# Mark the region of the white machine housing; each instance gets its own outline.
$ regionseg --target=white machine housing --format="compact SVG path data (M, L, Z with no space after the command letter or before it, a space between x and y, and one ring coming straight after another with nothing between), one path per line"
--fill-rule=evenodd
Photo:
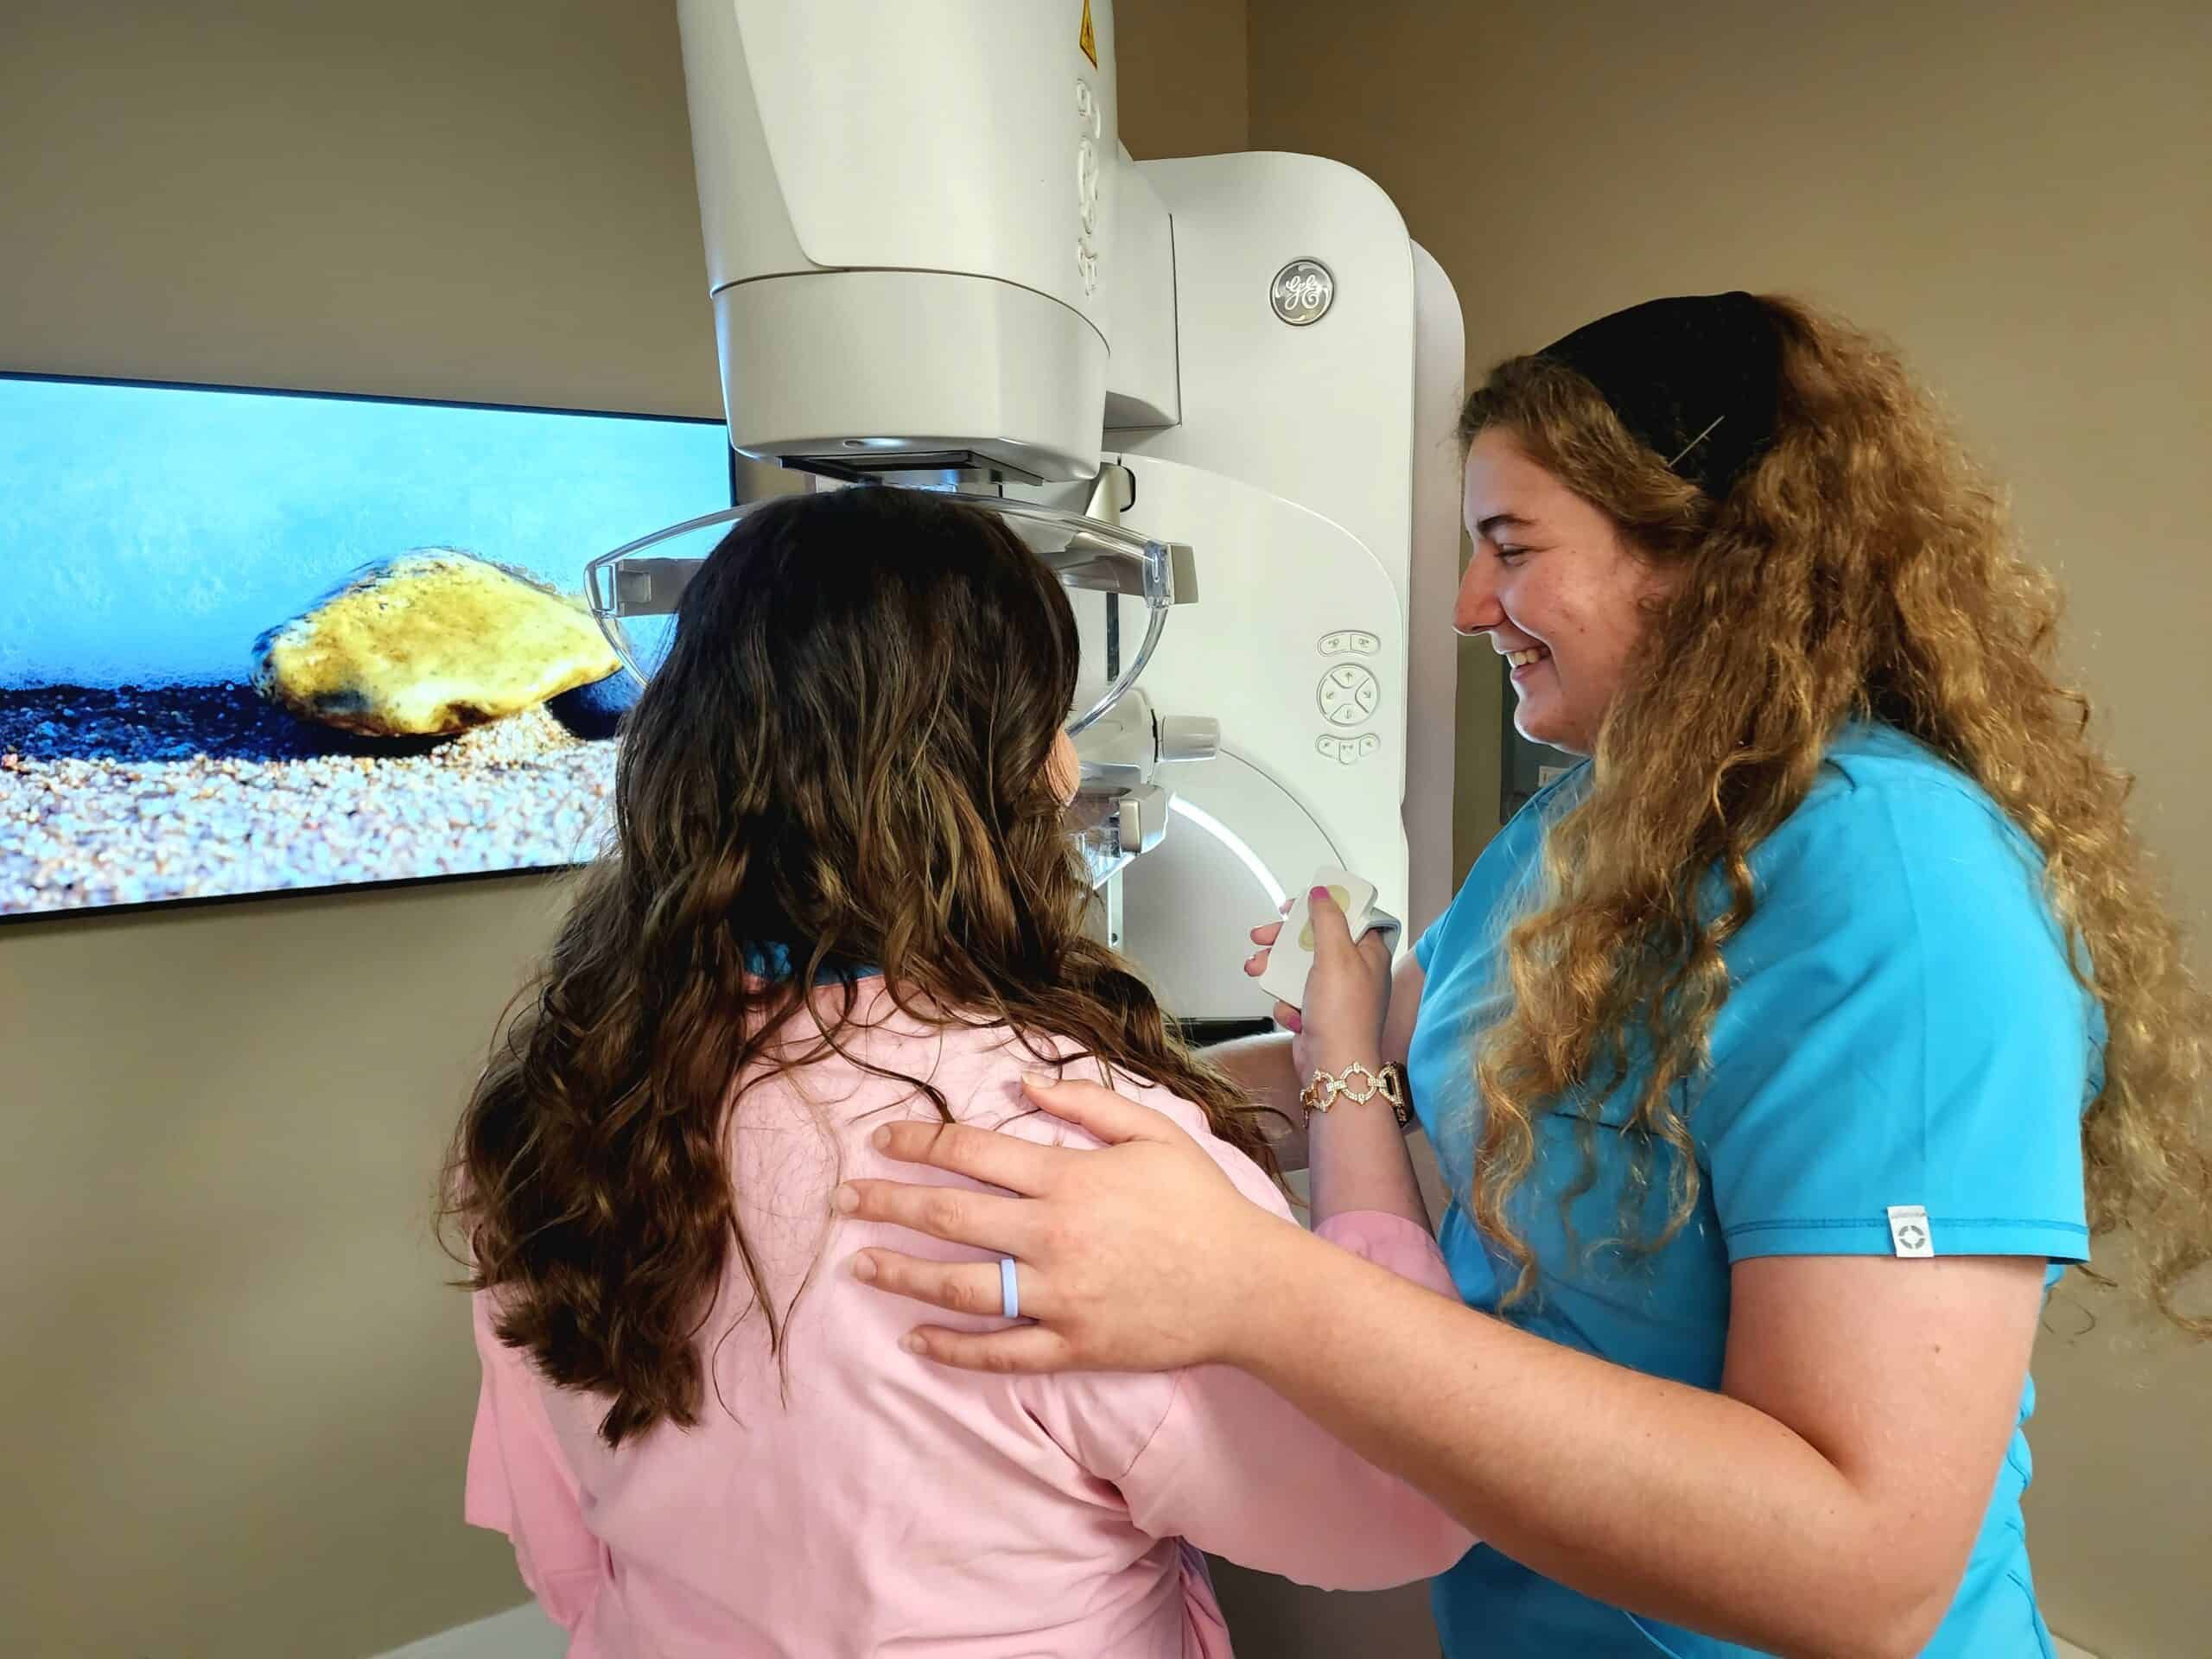
M1357 870L1376 884L1379 906L1420 929L1449 901L1456 641L1446 620L1459 563L1459 454L1452 437L1465 365L1460 314L1452 289L1377 186L1347 167L1306 156L1252 153L1135 163L1119 142L1111 0L679 0L706 252L731 439L740 454L830 480L921 482L1066 507L1193 550L1198 598L1173 609L1141 685L1162 715L1218 721L1218 753L1157 772L1174 798L1166 834L1120 876L1121 942L1183 1017L1250 1019L1267 1007L1240 971L1243 932L1323 864ZM1087 655L1105 650L1105 599L1077 594Z

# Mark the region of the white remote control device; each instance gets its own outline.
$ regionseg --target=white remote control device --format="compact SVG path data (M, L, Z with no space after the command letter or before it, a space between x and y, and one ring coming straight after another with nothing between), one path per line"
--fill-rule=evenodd
M1374 908L1376 889L1371 882L1340 868L1323 868L1296 893L1258 983L1261 989L1294 1008L1302 1007L1315 946L1309 910L1309 893L1313 887L1326 888L1344 912L1351 935L1356 942L1370 931L1384 931L1394 950L1401 926L1397 919Z

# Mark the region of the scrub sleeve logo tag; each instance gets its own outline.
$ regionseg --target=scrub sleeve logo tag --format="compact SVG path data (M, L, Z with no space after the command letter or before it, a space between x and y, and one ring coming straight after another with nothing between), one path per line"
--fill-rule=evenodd
M1894 1255L1899 1257L1932 1258L1936 1254L1925 1206L1916 1205L1891 1205L1886 1211Z

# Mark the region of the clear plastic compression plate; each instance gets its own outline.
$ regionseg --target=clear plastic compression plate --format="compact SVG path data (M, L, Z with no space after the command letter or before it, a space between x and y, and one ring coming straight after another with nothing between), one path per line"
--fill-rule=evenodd
M1120 526L1060 508L997 496L932 491L934 494L994 513L1006 522L1071 589L1125 597L1144 605L1142 640L1124 663L1115 650L1105 690L1072 715L1066 729L1076 735L1094 722L1135 684L1157 646L1170 606L1196 598L1192 550L1185 544L1156 541ZM641 683L658 667L672 641L682 593L729 527L776 498L770 498L658 531L592 561L585 569L585 590L589 607L623 664ZM897 488L907 486L874 484L851 487Z

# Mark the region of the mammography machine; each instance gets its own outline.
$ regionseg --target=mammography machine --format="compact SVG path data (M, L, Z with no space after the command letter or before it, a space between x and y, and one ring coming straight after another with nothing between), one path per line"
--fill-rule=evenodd
M1085 765L1081 812L1110 929L1179 1015L1199 1025L1264 1020L1268 1003L1241 972L1244 932L1320 865L1355 868L1376 882L1378 906L1418 929L1448 900L1455 642L1446 620L1458 570L1459 476L1451 435L1464 370L1460 313L1449 283L1375 184L1336 162L1277 153L1134 162L1119 142L1111 0L921 0L899 6L823 0L681 0L680 15L697 181L731 442L741 455L780 465L785 488L887 484L950 490L1002 512L1073 589L1086 655L1072 725ZM649 671L655 629L730 515L717 515L612 553L593 569L593 598L635 665Z
M1118 139L1112 0L679 0L691 131L731 442L776 489L903 486L950 490L1003 513L1073 590L1085 656L1071 727L1084 763L1080 815L1109 938L1135 958L1200 1040L1266 1026L1270 998L1241 972L1246 931L1325 865L1366 876L1378 907L1419 930L1449 901L1456 645L1447 620L1459 570L1459 465L1452 435L1464 372L1461 317L1452 287L1376 185L1344 166L1306 156L1251 153L1135 163ZM1225 1610L1257 1649L1281 1656L1433 1651L1425 1587L1346 1598L1216 1572ZM646 673L684 582L735 514L722 513L646 537L595 563L591 597L626 660Z

